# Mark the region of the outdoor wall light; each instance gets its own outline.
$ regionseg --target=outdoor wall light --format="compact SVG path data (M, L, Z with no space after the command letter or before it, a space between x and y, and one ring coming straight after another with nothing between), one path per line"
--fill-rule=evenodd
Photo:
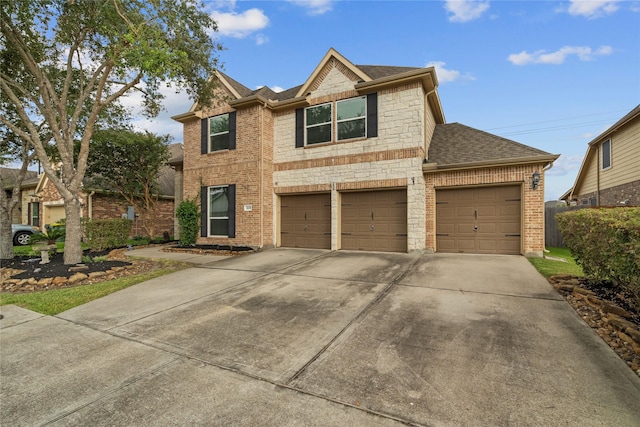
M540 175L538 171L535 171L532 176L532 189L535 190L537 189L540 182Z

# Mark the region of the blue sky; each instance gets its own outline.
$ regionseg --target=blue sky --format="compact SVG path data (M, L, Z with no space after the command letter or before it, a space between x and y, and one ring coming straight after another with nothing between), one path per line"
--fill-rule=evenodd
M354 63L364 65L435 66L440 82L439 91L447 123L457 122L496 134L561 156L546 176L545 200L556 199L572 186L589 142L640 103L640 1L347 1L222 1L204 0L205 8L219 24L219 32L213 36L227 49L220 53L224 72L251 89L266 85L276 90L289 88L303 83L312 72L329 48L333 47ZM139 119L138 126L159 133L170 133L176 142L182 142L182 126L168 117L187 111L191 104L186 96L168 93L167 111L153 121Z

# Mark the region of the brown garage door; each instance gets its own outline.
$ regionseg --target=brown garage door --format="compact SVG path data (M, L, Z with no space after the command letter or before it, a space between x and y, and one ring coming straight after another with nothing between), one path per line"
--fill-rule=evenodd
M438 252L516 254L520 254L521 240L521 191L520 186L473 188L449 190L438 190L436 196L436 247Z
M286 247L331 249L331 199L330 194L309 194L305 195L283 196L281 200L281 246Z
M355 250L407 252L407 201L406 190L397 190L376 191L364 192L347 192L342 194L341 213L341 221L342 249Z

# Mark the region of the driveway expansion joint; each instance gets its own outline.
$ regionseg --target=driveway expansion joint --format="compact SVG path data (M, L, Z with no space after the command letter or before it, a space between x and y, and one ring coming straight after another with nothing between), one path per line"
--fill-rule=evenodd
M287 381L288 385L297 379L301 375L323 354L353 325L357 323L367 315L369 311L379 303L390 291L394 287L407 275L419 260L421 258L415 257L404 270L396 275L378 294L374 299L361 310L317 353L300 369Z

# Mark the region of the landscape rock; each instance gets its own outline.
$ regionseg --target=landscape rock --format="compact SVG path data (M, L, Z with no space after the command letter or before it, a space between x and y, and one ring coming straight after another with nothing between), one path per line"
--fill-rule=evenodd
M83 273L79 272L77 272L68 279L68 281L70 284L74 284L88 278L89 276Z

